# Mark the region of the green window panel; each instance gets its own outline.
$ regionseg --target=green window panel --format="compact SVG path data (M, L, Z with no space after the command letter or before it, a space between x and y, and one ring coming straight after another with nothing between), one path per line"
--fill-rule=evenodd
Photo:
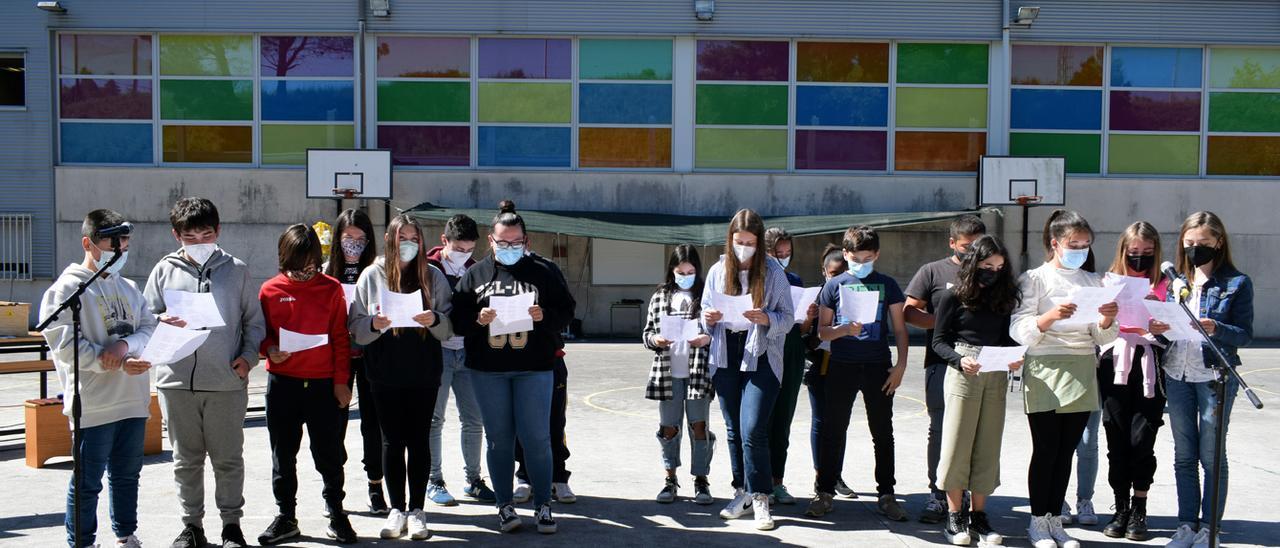
M900 43L898 47L897 62L897 83L954 84L988 84L988 45L981 44Z
M170 120L253 120L253 82L249 80L166 80L160 82L161 98L161 119Z
M696 124L705 125L721 124L726 125L786 125L788 117L788 88L784 86L762 85L699 84L696 89Z
M916 88L898 87L897 91L896 106L896 122L898 127L962 128L987 128L987 90L975 88Z
M1024 133L1012 133L1010 137L1010 154L1016 156L1065 156L1066 172L1071 173L1100 173L1101 136L1097 134Z
M666 40L585 39L579 41L579 79L668 80L672 79L672 41Z
M787 134L786 130L762 129L726 129L700 128L695 131L695 167L702 169L746 169L781 170L787 168Z
M263 124L261 128L261 163L276 165L305 165L306 149L311 148L355 148L354 125L346 124L324 125L303 125Z
M1280 93L1212 92L1210 96L1209 121L1209 130L1224 132L1280 132Z
M1216 48L1210 48L1210 87L1221 88L1280 88L1280 50L1260 48Z
M478 95L478 117L480 122L562 123L571 123L572 111L572 95L571 84L565 83L485 82L479 84Z
M377 113L379 121L470 122L470 83L463 82L379 81L377 87Z
M1198 174L1199 154L1199 135L1135 135L1114 133L1109 136L1108 159L1108 170L1109 174L1192 175Z
M160 35L160 74L179 76L252 76L254 72L254 53L252 35Z

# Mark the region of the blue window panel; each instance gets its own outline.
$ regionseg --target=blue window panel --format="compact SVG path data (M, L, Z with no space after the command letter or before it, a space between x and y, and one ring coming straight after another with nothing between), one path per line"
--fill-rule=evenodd
M887 126L888 102L888 87L881 87L796 86L796 101L795 124L801 126L865 126L882 127Z
M652 124L671 124L672 98L672 90L670 84L581 84L579 88L579 117L581 123Z
M560 167L569 167L570 163L571 140L570 129L566 127L483 126L478 128L478 162L480 166Z
M261 108L261 119L271 121L354 121L354 86L351 81L273 80L263 80L261 84L262 93Z
M1111 68L1111 87L1201 88L1202 79L1202 50L1197 48L1114 47L1112 51Z
M1012 89L1011 128L1019 129L1101 130L1102 114L1102 91L1096 90Z
M153 163L153 124L90 123L70 122L60 124L60 158L62 163L110 163L149 164Z

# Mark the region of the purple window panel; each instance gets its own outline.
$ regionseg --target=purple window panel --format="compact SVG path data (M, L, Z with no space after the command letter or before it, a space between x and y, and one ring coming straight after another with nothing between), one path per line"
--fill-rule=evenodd
M757 41L708 40L699 40L697 46L697 80L742 81L788 81L789 47L788 42Z
M261 77L307 76L351 77L354 73L354 65L353 38L348 36L262 36L260 45Z
M392 150L394 165L429 166L468 166L470 162L470 128L465 126L383 126L378 127L378 147Z
M486 78L529 79L571 79L571 41L566 39L486 38L479 41L479 77Z
M1111 91L1110 130L1146 131L1198 131L1200 126L1200 92L1129 91Z
M60 83L60 117L66 119L152 119L152 84L151 80L131 79L62 79Z
M842 170L865 170L882 171L887 168L887 133L883 131L843 131L797 130L795 145L795 169Z

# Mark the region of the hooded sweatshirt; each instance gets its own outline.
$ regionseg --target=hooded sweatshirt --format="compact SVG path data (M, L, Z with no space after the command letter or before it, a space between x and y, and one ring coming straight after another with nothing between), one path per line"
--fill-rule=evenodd
M469 257L461 267L461 271L454 269L458 268L453 264L445 260L443 256L443 246L437 246L428 251L426 257L431 260L440 265L449 283L450 288L456 287L457 283L465 272L468 269L477 262L473 258ZM464 338L456 335L441 343L443 347L452 350L462 350L464 347Z
M429 303L424 303L424 308L435 313L436 323L428 328L405 328L391 329L381 332L373 329L372 320L380 309L381 291L387 287L385 260L381 257L362 272L357 283L355 300L352 304L347 326L355 342L364 346L365 371L369 380L376 385L389 385L401 388L439 386L443 360L440 342L452 336L450 316L452 292L444 275L436 265L431 264L427 269L430 282Z
M455 331L465 338L466 364L471 369L494 372L539 371L552 371L559 350L563 345L560 334L572 319L575 305L566 283L555 264L533 254L528 254L514 265L508 266L496 262L491 254L468 270L458 283L453 302L453 322ZM510 296L535 292L535 303L542 308L544 319L535 323L531 331L495 337L489 337L489 328L476 323L481 309L488 307L492 296Z
M145 286L144 294L152 312L158 316L165 313L164 289L199 293L212 293L225 326L209 329L212 333L194 354L176 363L157 366L157 388L199 391L234 391L247 389L247 381L240 378L232 368L232 361L243 357L251 368L257 364L259 346L265 334L262 310L257 298L257 289L251 282L247 265L218 248L204 265L198 266L187 261L179 250L167 255L154 267Z
M150 401L150 374L130 375L120 369L106 371L98 358L104 348L122 339L128 344L127 356L139 356L155 329L156 321L135 283L118 275L110 275L94 282L82 296L81 337L75 341L71 311L65 311L42 333L48 344L64 394L64 414L70 417L74 387L74 352L78 345L79 353L82 411L80 424L86 429L126 419L148 417ZM68 266L43 295L39 317L46 318L69 296L77 290L79 284L93 277L95 273L82 265L74 264Z
M318 347L291 353L290 358L279 364L268 360L267 370L273 374L300 379L333 379L335 385L348 383L351 374L350 361L351 350L347 325L347 305L341 285L334 278L319 273L306 282L294 281L281 273L264 283L258 294L264 314L266 334L261 346L262 354L268 354L269 348L279 346L281 328L297 333L311 335L326 334L328 343Z

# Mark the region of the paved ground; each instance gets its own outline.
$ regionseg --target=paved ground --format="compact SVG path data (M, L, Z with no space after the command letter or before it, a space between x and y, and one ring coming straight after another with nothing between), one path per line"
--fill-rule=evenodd
M435 542L496 544L514 541L539 545L569 542L586 546L646 546L696 543L701 546L768 545L808 546L825 545L904 546L942 545L940 528L912 522L887 523L874 512L871 447L861 409L855 410L844 476L861 498L838 501L835 512L821 521L802 517L803 505L775 508L779 529L766 533L755 532L747 520L726 523L714 515L730 492L727 452L721 442L713 466L713 493L721 497L716 506L704 507L685 501L666 506L652 502L663 477L656 440L656 409L642 395L650 356L637 344L580 343L569 346L570 386L569 426L572 484L581 497L575 505L557 505L561 533L542 538L529 528L511 537L498 535L492 508L469 502L453 508L428 508ZM1243 352L1248 378L1270 407L1259 412L1239 402L1232 417L1230 444L1231 487L1224 540L1230 546L1280 546L1280 511L1275 494L1280 491L1280 461L1274 426L1280 418L1280 349L1251 349ZM0 439L0 473L7 496L0 498L0 546L56 546L63 542L63 511L70 466L68 460L38 471L25 466L20 441ZM927 485L924 462L927 421L923 405L923 374L918 365L922 348L912 347L913 361L896 403L898 492L914 516L922 506ZM989 506L996 528L1010 536L1009 546L1024 546L1027 515L1025 472L1029 454L1029 438L1018 400L1011 398L1004 444L1004 482ZM168 452L148 459L142 475L140 538L149 546L165 546L180 529ZM268 524L275 508L270 491L270 458L263 421L259 418L246 423L247 497L245 532L252 538ZM1157 447L1160 465L1151 500L1151 525L1162 538L1145 544L1161 546L1176 523L1171 438L1162 430ZM793 427L786 482L796 496L809 496L813 480L808 437L809 407L803 392ZM293 546L331 545L323 536L319 477L301 457L300 513L305 537ZM0 427L21 423L21 400L37 395L35 375L0 377ZM347 465L350 508L363 509L363 478L358 431L353 424L346 441L352 458ZM456 489L463 485L456 416L451 406L446 432L446 478ZM1072 530L1090 546L1134 544L1106 538L1094 527ZM1112 504L1103 457L1095 500L1101 514ZM380 529L381 520L357 512L351 519L358 533L368 538ZM261 405L262 371L254 372L251 405ZM101 532L110 535L105 499L99 507ZM713 429L723 433L723 423L713 410ZM369 541L367 545L389 546L408 541ZM214 534L219 526L212 517L205 523Z

